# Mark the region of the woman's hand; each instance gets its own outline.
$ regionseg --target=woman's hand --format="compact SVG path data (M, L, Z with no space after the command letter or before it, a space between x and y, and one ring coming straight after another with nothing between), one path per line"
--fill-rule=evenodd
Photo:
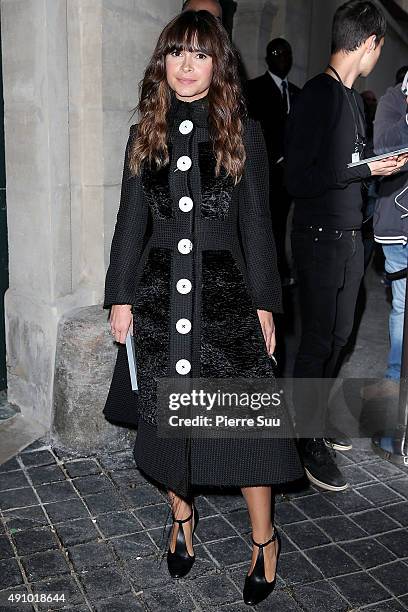
M115 305L112 306L109 321L111 326L111 330L115 340L120 343L125 344L127 334L130 327L130 333L133 334L133 316L130 305Z
M267 350L269 356L272 356L275 350L276 346L275 327L272 313L268 311L262 310L257 310L258 315L260 322Z

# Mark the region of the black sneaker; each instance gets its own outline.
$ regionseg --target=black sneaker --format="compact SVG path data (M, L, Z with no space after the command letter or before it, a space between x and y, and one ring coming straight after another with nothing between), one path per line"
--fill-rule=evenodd
M342 491L348 488L348 484L335 462L335 452L331 447L326 445L323 439L312 438L310 439L303 439L299 440L299 451L301 455L307 477L315 485L325 490L332 491Z
M352 440L347 435L340 431L336 426L330 425L329 430L331 437L325 437L324 441L326 445L336 450L345 451L352 449Z

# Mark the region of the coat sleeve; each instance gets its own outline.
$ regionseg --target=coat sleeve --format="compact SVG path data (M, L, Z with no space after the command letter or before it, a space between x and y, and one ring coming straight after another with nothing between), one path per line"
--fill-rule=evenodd
M246 152L246 159L244 171L240 184L239 199L239 224L254 308L273 312L282 312L282 295L281 284L277 266L277 259L269 203L269 176L267 152L260 124L253 120L248 120L245 130L244 141Z
M408 119L406 104L400 89L390 88L380 100L378 106L374 123L374 147L375 153L379 155L391 151L408 146Z
M359 181L372 175L370 169L366 163L352 168L344 167L332 160L332 152L327 148L335 146L330 140L336 118L339 112L341 102L333 91L331 87L322 87L316 90L313 85L306 84L296 100L290 113L285 138L285 180L288 191L294 198L313 198L323 195L328 189L342 188L355 181Z
M105 285L104 308L108 308L114 304L134 304L135 282L136 272L143 246L147 226L148 214L148 207L142 188L140 175L132 176L129 167L129 151L132 140L136 133L137 126L131 126L126 148L121 187L120 203L110 252L110 263L106 274Z

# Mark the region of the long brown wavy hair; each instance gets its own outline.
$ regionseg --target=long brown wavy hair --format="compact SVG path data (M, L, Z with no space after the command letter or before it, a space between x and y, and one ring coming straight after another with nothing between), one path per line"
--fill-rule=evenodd
M172 91L166 80L166 56L174 51L198 51L212 57L213 67L213 74L208 96L209 122L209 130L216 160L216 172L218 176L222 168L238 182L242 175L246 156L243 141L243 120L247 113L242 93L238 67L238 55L230 41L227 33L219 20L206 11L185 11L172 20L162 31L141 83L140 102L136 108L140 114L137 136L133 141L129 153L129 164L132 174L139 174L144 160L158 169L170 162L167 145L168 131L168 113L171 105Z

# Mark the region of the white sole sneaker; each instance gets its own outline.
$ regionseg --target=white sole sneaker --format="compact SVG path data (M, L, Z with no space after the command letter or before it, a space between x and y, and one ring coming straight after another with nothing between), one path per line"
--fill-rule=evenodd
M325 490L332 491L342 491L346 490L349 486L347 482L346 484L341 486L337 486L337 487L320 481L311 474L307 469L308 468L304 468L307 476L310 481L311 482L317 486Z
M352 450L352 444L347 445L343 445L334 443L330 443L327 439L324 439L324 442L327 447L332 448L336 450L343 451Z

